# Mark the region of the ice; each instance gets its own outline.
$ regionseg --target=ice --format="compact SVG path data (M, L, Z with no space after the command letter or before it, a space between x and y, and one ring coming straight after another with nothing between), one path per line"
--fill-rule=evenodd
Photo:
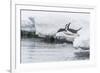
M60 43L62 44L56 43L51 44L53 43L46 43L43 41L41 41L41 39L32 38L28 38L26 39L22 39L21 42L21 63L27 63L42 62L57 61L65 61L80 60L84 60L89 59L87 57L83 58L85 57L76 57L74 53L75 50L73 46L71 45L73 44L67 43Z
M89 23L89 19L90 15L88 14L86 14L82 13L84 14L80 13L70 13L64 12L66 13L62 12L53 12L39 11L22 11L22 20L24 20L28 21L29 16L30 17L33 17L35 22L36 32L36 34L41 35L39 34L43 35L41 34L46 35L52 35L56 34L57 31L61 28L65 28L65 25L70 22L71 22L71 24L70 28L76 29L80 29L79 28L84 26L84 25ZM23 23L22 25L24 25Z
M73 44L74 47L78 47L80 46L85 47L89 47L89 15L87 14L83 14L67 13L62 13L46 12L36 12L38 11L34 12L29 12L26 11L22 12L22 22L21 26L26 27L21 29L25 30L30 31L34 30L32 29L34 28L31 28L33 23L29 20L29 17L32 17L34 20L34 22L36 33L37 34L42 37L45 37L45 35L49 35L49 36L51 35L62 38L66 39L70 41L74 41ZM64 35L66 34L62 32L58 33L57 32L60 28L64 28L66 23L70 23L69 22L71 23L70 28L74 29L78 30L76 29L82 28L82 30L78 31L79 32L75 35L72 34L71 36L67 35ZM77 37L76 36L77 34L81 35ZM69 33L68 31L67 34ZM29 29L28 27L29 25Z
M61 39L63 39L67 41L73 42L74 40L78 35L79 34L75 34L68 31L64 32L59 32L56 34L56 38Z
M22 19L21 24L21 30L26 31L35 31L36 30L34 26L36 25L30 20L29 19L29 18L26 19Z
M73 46L77 48L81 47L88 48L89 48L90 43L88 42L90 42L89 33L89 27L84 26L86 27L83 28L79 31L78 32L79 36L75 38L74 43L73 41Z

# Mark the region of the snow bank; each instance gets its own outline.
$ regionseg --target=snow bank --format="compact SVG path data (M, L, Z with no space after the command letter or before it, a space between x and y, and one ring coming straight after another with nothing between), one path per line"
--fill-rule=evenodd
M56 34L56 38L59 39L63 39L67 41L73 42L74 40L78 35L79 34L70 33L72 32L66 31L68 32L60 32Z
M21 30L26 31L35 31L36 30L34 26L35 25L31 20L30 21L28 17L27 19L23 19L21 22Z
M89 28L85 26L85 27L82 28L82 30L78 31L79 36L75 38L74 43L73 41L73 46L76 48L80 48L81 47L87 49L85 48L89 48L89 43L90 45L89 41L90 43L89 32Z

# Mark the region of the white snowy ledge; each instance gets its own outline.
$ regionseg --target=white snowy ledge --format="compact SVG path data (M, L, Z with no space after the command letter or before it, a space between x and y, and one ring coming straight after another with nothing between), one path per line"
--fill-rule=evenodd
M73 46L76 48L81 48L87 50L90 48L90 42L89 33L89 29L85 27L86 28L84 28L78 32L79 36L74 39Z
M78 35L79 34L75 34L68 31L67 32L63 31L65 32L61 32L57 33L55 37L58 39L63 39L67 41L73 42L74 40Z

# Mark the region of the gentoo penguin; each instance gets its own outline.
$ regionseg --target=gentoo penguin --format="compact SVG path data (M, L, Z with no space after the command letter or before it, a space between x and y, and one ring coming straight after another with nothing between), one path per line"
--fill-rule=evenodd
M76 30L69 27L71 23L70 22L64 26L66 27L64 28L62 28L57 31L58 34L58 32L69 31L73 33L77 33L81 28L80 28Z

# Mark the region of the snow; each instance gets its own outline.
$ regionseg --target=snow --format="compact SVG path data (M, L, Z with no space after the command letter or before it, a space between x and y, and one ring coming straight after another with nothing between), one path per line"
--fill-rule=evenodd
M80 29L78 28L83 27L84 24L88 24L89 23L89 19L90 15L88 14L86 14L82 13L84 14L80 13L69 13L65 12L67 13L59 12L53 12L39 11L22 11L21 15L22 13L22 18L23 20L27 20L27 18L32 17L33 17L35 21L36 33L37 34L50 35L54 35L60 28L64 28L67 23L71 22L71 26L70 27L74 29Z
M85 27L79 31L78 32L79 36L75 38L74 43L73 41L73 46L77 48L81 47L88 48L89 48L89 43L90 45L89 41L90 43L89 32L89 28Z
M87 22L89 19L89 15L86 15L82 14L84 15L78 14L74 14L68 13L64 14L50 13L48 14L44 14L37 16L35 16L36 29L37 29L36 33L38 34L39 33L47 35L52 35L56 33L60 28L65 28L65 25L69 23L70 21L71 23L71 24L70 28L78 30L76 29L78 29L82 27L83 27L84 24L89 23Z
M22 19L21 24L21 30L26 31L35 31L36 30L34 26L36 26L33 24L35 23L30 20L29 19L29 18L26 19Z
M68 31L66 32L60 32L56 34L56 38L60 39L64 39L68 41L73 42L76 36L77 38L78 34L76 34L72 33Z
M26 20L22 22L25 22L21 24L23 25L20 26L25 26L33 24L29 21L29 19L27 18L32 17L33 17L35 22L34 21L35 25L36 33L37 34L41 36L50 35L56 35L58 37L64 38L70 41L73 41L73 46L77 48L80 47L84 47L89 48L89 40L90 42L89 35L89 22L90 16L89 14L75 13L71 13L55 12L51 12L35 11L22 11L22 20ZM57 32L60 28L64 28L67 22L68 23L71 22L70 28L74 29L78 30L76 29L82 28L75 36L73 33L71 36L67 35L66 34L62 32L58 33ZM79 36L77 36L78 33ZM69 33L68 31L67 34Z

